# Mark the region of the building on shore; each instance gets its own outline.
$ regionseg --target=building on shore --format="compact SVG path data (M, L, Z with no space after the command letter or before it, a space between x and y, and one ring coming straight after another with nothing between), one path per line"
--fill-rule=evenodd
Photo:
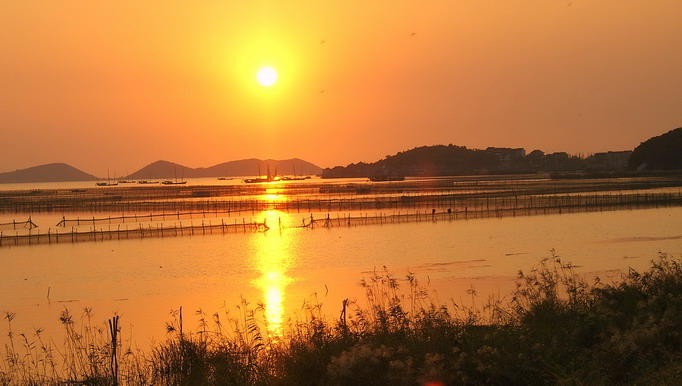
M633 151L609 151L607 152L596 153L586 158L585 162L587 169L592 170L626 170L630 156Z
M521 148L505 148L489 147L485 149L486 152L494 154L497 159L500 169L509 169L514 167L519 161L523 160L526 155L525 149Z

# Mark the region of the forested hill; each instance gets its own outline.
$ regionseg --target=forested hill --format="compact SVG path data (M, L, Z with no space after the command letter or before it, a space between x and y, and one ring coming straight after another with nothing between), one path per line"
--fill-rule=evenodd
M498 162L497 156L493 153L482 150L467 149L465 146L445 145L419 147L390 156L373 163L363 163L351 164L345 167L340 166L324 169L322 174L323 178L384 176L432 176L466 174L482 173L495 168Z
M598 171L624 171L632 151L630 150L596 153L584 158L564 152L558 152L546 154L540 150L534 150L527 154L524 148L505 148L489 147L484 150L472 149L451 144L419 147L392 155L373 163L363 163L351 164L345 167L338 166L333 168L324 169L322 173L323 178L388 176L397 177L415 176L419 177L488 174L519 173L583 171L593 172Z
M659 136L653 137L639 145L633 152L629 160L628 168L632 170L682 170L682 128L677 128Z

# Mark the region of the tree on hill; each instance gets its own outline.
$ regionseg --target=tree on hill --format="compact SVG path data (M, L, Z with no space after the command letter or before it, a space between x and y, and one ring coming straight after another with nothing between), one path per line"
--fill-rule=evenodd
M682 128L678 128L659 136L653 137L642 143L635 149L630 157L628 165L628 169L633 170L682 170Z

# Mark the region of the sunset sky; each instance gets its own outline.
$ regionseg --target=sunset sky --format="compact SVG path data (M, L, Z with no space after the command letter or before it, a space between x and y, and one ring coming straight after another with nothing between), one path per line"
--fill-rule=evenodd
M243 158L301 158L325 167L378 159L416 146L451 143L477 149L492 146L584 153L632 149L642 141L682 125L682 0L570 0L322 1L62 1L0 0L0 172L60 161L96 175L131 173L160 158L195 168ZM267 88L256 82L256 72L265 65L277 70L277 83Z

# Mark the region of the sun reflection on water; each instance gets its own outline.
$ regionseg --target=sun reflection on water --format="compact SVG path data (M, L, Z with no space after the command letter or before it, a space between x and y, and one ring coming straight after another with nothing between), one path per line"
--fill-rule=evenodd
M286 288L293 280L285 274L291 267L292 257L292 241L291 236L284 232L276 225L283 213L274 210L263 213L266 221L271 226L271 230L254 238L254 244L256 266L261 276L254 280L254 284L261 290L265 309L265 315L268 325L268 332L274 337L281 336L284 322L285 309L284 304L286 293Z
M285 190L280 187L269 187L271 188L266 188L263 194L259 196L260 200L267 202L271 204L282 203L288 201L288 195L284 194Z

